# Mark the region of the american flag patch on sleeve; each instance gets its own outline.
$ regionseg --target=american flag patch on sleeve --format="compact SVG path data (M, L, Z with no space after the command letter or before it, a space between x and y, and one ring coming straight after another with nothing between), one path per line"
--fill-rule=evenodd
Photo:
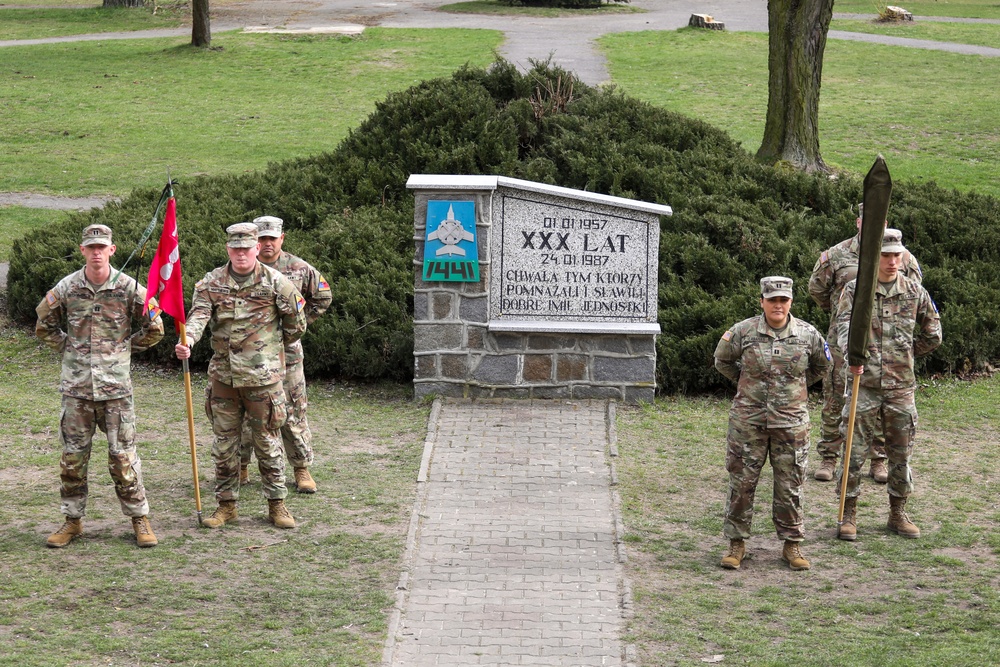
M726 341L730 341L734 333L730 330L728 330L722 335L722 339Z

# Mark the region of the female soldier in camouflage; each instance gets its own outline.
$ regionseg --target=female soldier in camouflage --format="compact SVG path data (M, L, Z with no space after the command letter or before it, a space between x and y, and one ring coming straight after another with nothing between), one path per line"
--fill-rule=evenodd
M774 276L761 279L761 315L740 322L724 333L715 350L715 368L737 384L737 393L730 412L726 464L730 478L723 533L730 539L730 549L720 564L725 568L738 570L746 553L744 541L750 537L755 490L765 461L770 457L774 480L772 516L779 537L784 540L782 559L794 570L806 570L811 566L801 553L799 544L804 538L801 492L809 446L808 386L823 376L830 362L830 353L822 336L813 326L790 315L792 300L792 279Z

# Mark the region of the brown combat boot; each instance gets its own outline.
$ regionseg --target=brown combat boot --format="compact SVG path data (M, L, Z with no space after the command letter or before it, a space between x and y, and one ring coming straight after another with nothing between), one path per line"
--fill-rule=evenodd
M910 521L904 510L906 502L906 498L890 496L890 514L887 525L888 530L903 537L916 539L920 537L920 531L918 527Z
M285 529L294 528L296 524L293 518L282 499L268 499L269 513L268 518L276 527Z
M158 540L153 532L147 516L141 517L133 517L132 520L133 529L136 535L137 545L141 548L147 548L157 546Z
M71 518L67 517L63 525L47 538L46 546L54 548L61 548L66 546L76 537L82 534L82 518Z
M294 470L294 476L298 492L310 494L315 493L317 489L316 484L309 472L308 468L304 467L296 467Z
M869 476L878 483L882 484L886 484L888 480L888 471L885 459L872 459L869 468Z
M799 543L794 541L786 540L784 543L781 559L788 564L791 570L796 571L809 570L811 566L808 560L802 555Z
M814 473L814 478L819 481L831 481L833 478L836 470L837 460L834 458L824 458L820 466Z
M250 483L249 469L248 465L241 465L240 470L240 474L239 481L241 486L245 485Z
M843 522L839 527L838 534L838 539L849 541L855 541L857 536L856 509L857 497L845 498Z
M744 539L730 539L730 546L727 555L722 558L721 565L723 568L736 570L739 569L746 553Z
M202 521L202 525L209 528L217 528L227 523L236 521L238 517L236 501L229 500L227 501L220 501L218 508L214 511L212 515Z

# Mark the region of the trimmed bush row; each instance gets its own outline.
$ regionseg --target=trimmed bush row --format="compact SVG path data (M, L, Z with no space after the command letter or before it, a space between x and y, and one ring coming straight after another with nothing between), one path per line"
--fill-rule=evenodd
M569 73L543 64L524 74L502 59L486 70L471 67L391 95L332 152L272 165L257 174L195 178L176 187L183 271L188 293L202 274L225 262L224 227L268 213L286 220L286 249L319 266L334 288L334 306L305 336L307 372L312 376L407 380L412 376L413 201L404 184L411 173L497 174L670 205L675 213L660 222L658 384L666 392L704 391L726 386L711 364L715 344L727 326L759 311L758 278L775 273L791 276L796 281L794 313L825 331L829 318L811 302L805 286L819 252L854 233L853 205L862 198L860 178L849 176L832 179L761 165L726 134L702 122L659 109L609 89L595 89L574 81ZM945 342L922 366L935 372L965 372L985 368L1000 357L1000 208L992 197L941 189L934 184L896 183L889 218L924 267L924 283L941 309ZM81 265L77 246L81 228L98 221L114 228L121 260L131 251L148 220L158 192L139 189L119 204L69 217L60 226L31 234L15 243L9 275L9 311L17 321L32 322L36 303L58 279ZM173 356L170 336L146 355L163 359ZM158 234L151 242L139 272L143 282ZM209 345L199 344L194 361L207 362Z

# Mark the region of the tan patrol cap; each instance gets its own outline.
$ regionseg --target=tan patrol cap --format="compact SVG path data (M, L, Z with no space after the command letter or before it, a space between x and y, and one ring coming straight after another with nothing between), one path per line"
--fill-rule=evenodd
M760 280L762 298L766 299L776 297L782 297L793 298L792 288L793 282L791 278L779 276L768 276Z
M902 232L897 229L887 228L884 232L881 253L901 253L906 252L902 242Z
M247 248L256 246L258 242L257 237L257 226L251 222L242 222L229 226L226 231L228 236L227 242L227 246L233 248Z
M112 231L108 226L100 224L93 224L85 228L83 232L81 246L98 245L112 245Z
M258 237L271 237L278 238L282 236L283 219L270 215L256 218L252 221L258 226Z

